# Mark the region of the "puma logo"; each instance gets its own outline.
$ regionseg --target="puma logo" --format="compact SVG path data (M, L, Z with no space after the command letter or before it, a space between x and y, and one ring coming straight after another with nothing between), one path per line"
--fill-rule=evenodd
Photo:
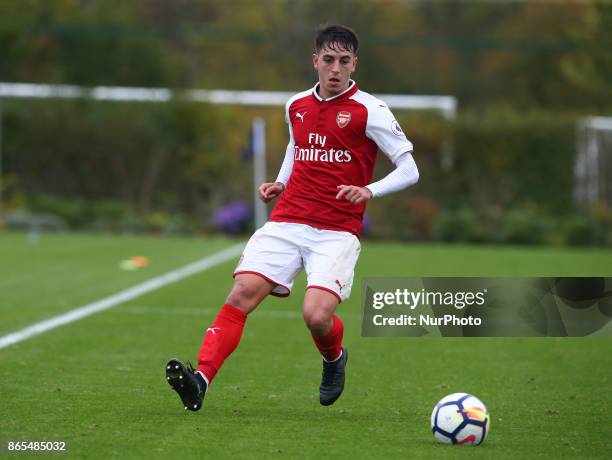
M296 117L300 119L302 122L302 123L304 122L304 118L307 113L308 112L305 112L302 114L298 112L296 112Z
M213 335L216 334L216 331L221 329L218 327L212 327L207 329L207 332L211 332Z

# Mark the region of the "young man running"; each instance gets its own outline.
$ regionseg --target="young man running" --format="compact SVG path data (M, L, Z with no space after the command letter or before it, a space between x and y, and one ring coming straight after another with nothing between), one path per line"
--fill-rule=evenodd
M315 87L295 95L286 103L286 118L289 128L289 140L284 161L276 181L259 186L259 196L265 203L279 197L268 222L251 237L234 273L234 285L218 315L206 332L198 357L197 369L188 368L175 358L166 364L166 379L180 397L186 409L196 411L200 409L207 390L224 361L238 345L247 317L268 294L284 297L290 294L294 279L302 269L306 270L308 282L303 304L303 317L323 360L323 373L320 389L320 404L332 405L343 392L348 352L342 345L343 323L334 313L338 304L349 297L353 283L354 269L360 250L360 238L366 201L400 190L418 181L418 171L411 154L413 148L385 103L360 90L350 77L357 67L358 40L352 29L339 25L330 25L319 30L315 40L315 52L311 58L320 78ZM396 165L395 170L378 182L371 183L378 148Z

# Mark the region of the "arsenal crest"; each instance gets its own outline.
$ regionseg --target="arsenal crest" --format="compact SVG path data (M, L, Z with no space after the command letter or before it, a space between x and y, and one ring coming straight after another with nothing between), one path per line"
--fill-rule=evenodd
M340 128L344 128L345 127L350 123L351 119L351 113L346 111L342 111L338 113L336 118L337 124Z

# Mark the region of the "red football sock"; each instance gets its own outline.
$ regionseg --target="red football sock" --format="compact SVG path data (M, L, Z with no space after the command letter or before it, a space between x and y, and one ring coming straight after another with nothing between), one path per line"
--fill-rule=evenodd
M321 354L326 361L334 361L340 357L343 337L343 324L338 316L334 315L332 318L332 326L328 334L323 338L312 335L315 343Z
M206 331L203 343L198 355L198 365L197 370L202 372L210 384L227 357L232 353L239 343L247 317L245 313L233 306L225 303L210 328Z

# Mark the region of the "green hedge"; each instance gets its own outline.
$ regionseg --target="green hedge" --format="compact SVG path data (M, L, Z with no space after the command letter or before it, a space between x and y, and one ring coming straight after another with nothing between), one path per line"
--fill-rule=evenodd
M535 113L496 112L484 114L470 113L461 115L455 125L454 134L455 158L453 170L444 175L452 185L450 192L452 196L445 197L461 204L464 200L473 205L509 207L534 204L550 212L567 212L572 206L573 169L575 150L575 117L562 116L548 113Z
M255 109L216 107L179 102L168 104L134 104L73 101L20 101L5 103L3 120L5 177L5 204L58 216L71 227L104 230L192 232L210 230L213 211L235 199L251 200L253 189L251 163L243 160L251 119L263 115L268 123L268 180L274 179L284 156L288 133L281 108ZM415 147L414 155L420 171L420 182L411 188L368 204L369 235L374 237L429 241L502 242L522 244L611 244L607 224L610 212L604 205L597 212L575 209L572 200L576 116L540 112L522 113L500 110L485 112L464 111L451 123L434 113L395 111L398 118ZM375 180L385 175L393 166L382 155L376 167ZM443 168L443 151L449 152L453 167Z
M432 129L430 120L413 116L403 117L402 124L415 145L414 156L421 172L419 184L410 189L371 203L367 211L371 219L370 235L380 237L413 240L457 242L529 244L612 245L612 211L603 204L587 209L577 209L572 201L576 116L537 112L527 113L497 111L488 113L463 112L451 126L452 130ZM442 168L442 153L445 143L452 145L452 168ZM378 169L378 178L388 172L388 167Z

